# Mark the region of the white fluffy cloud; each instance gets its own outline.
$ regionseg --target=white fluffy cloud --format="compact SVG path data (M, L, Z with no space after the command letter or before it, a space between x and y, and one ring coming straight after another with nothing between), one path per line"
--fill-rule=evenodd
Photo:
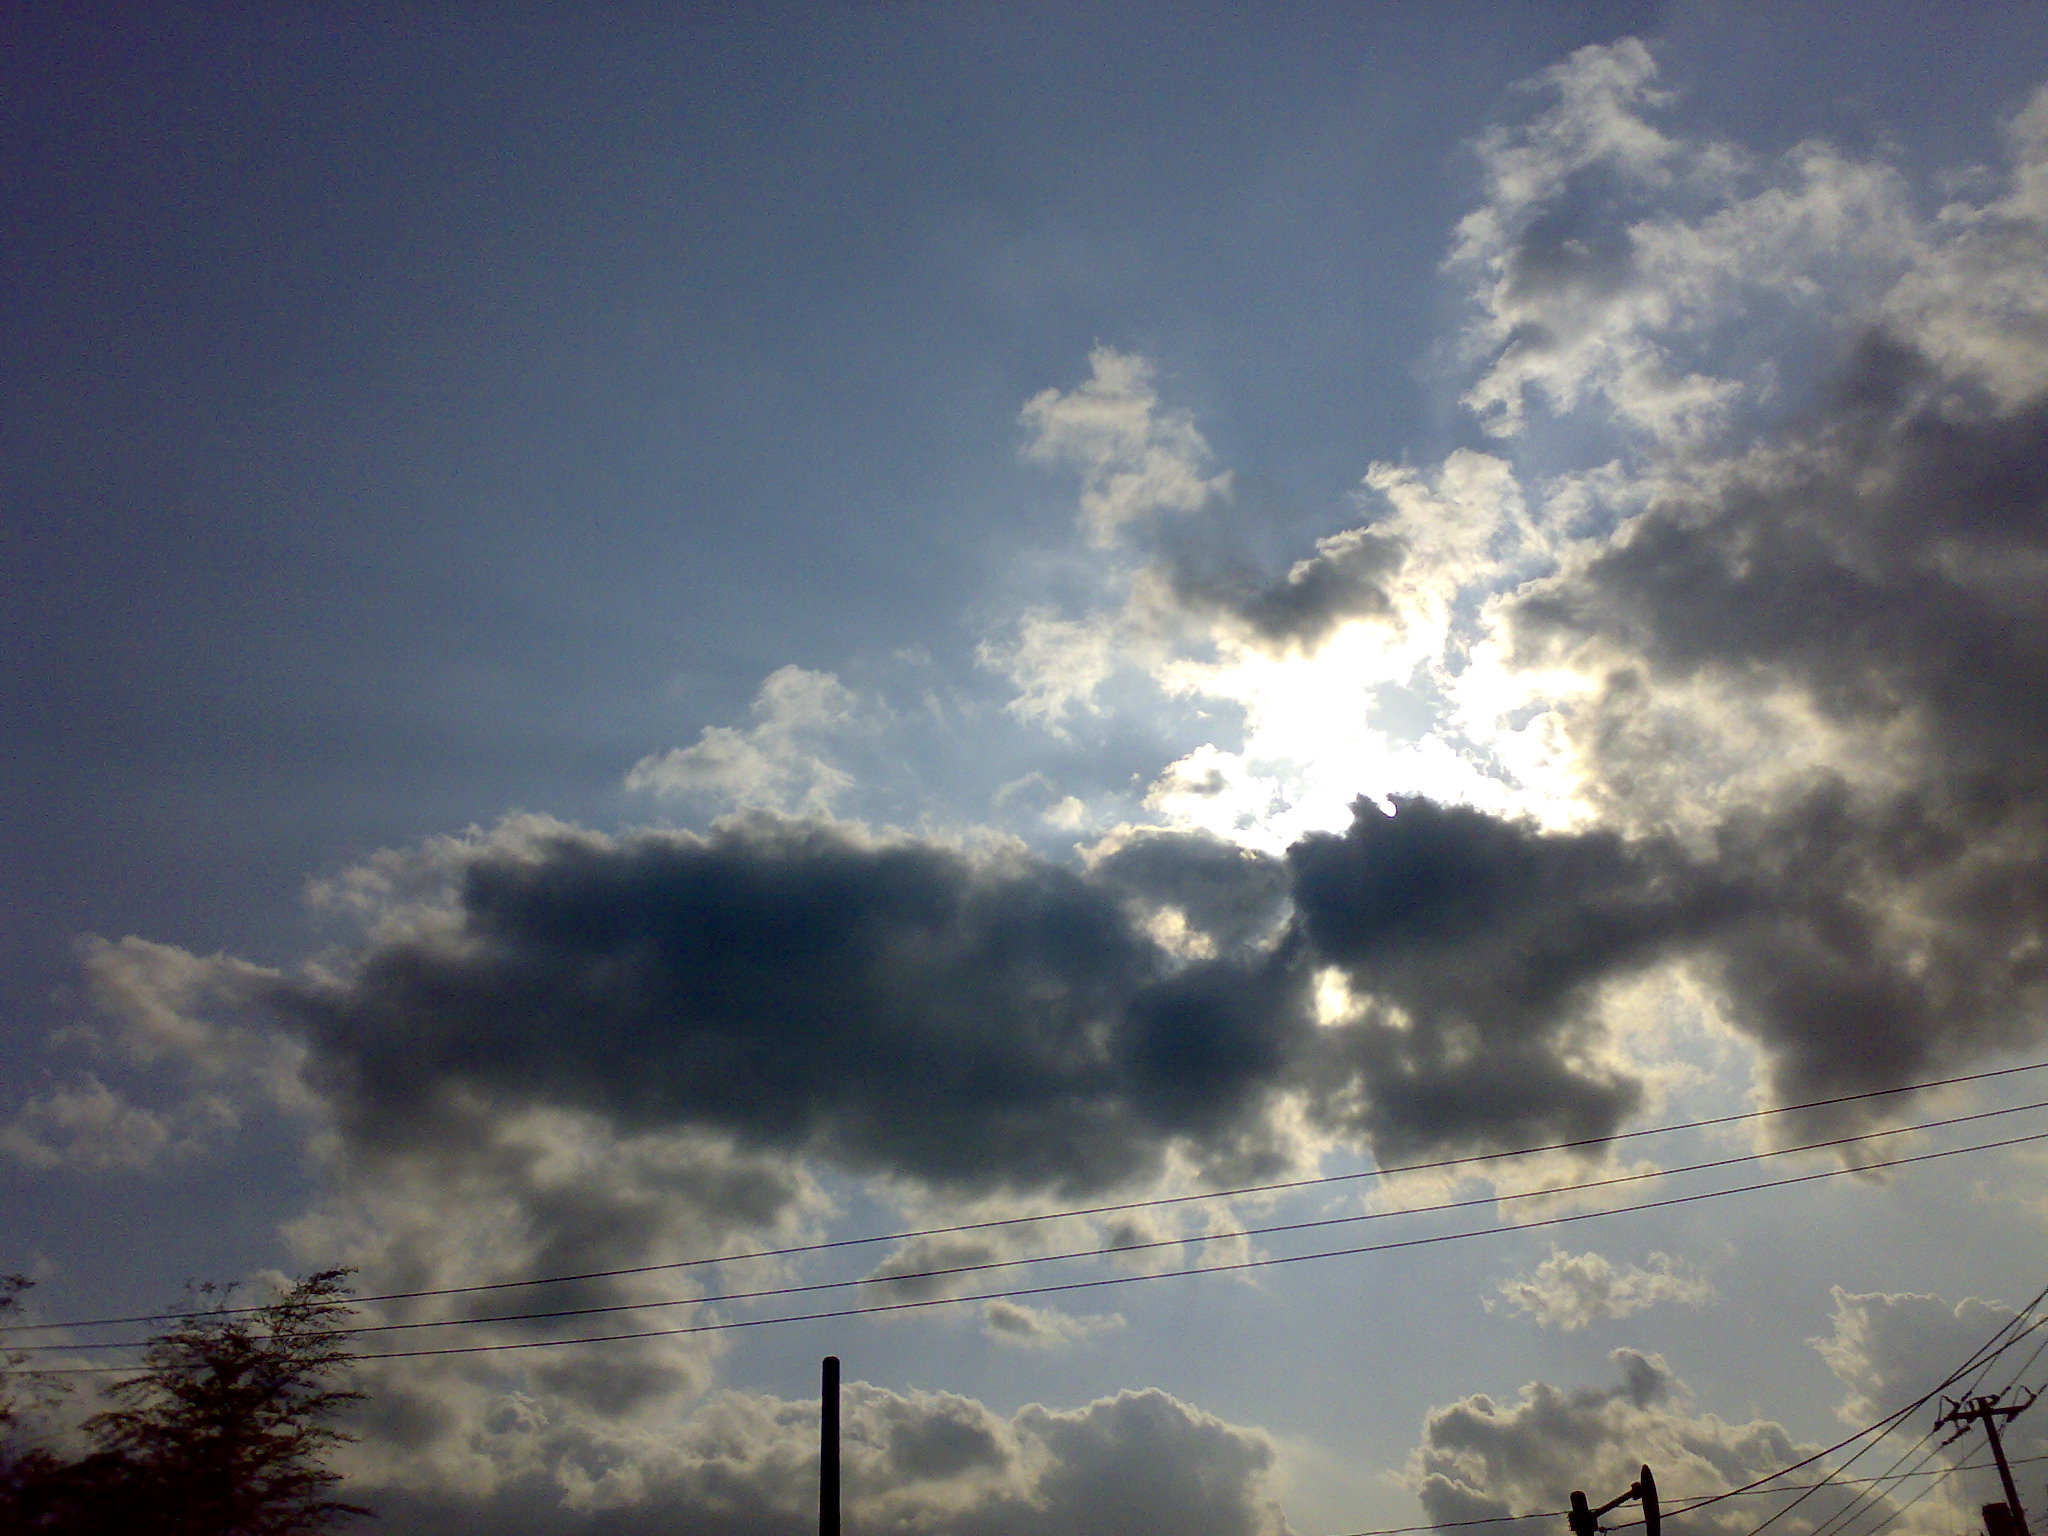
M1664 1495L1703 1495L1763 1478L1812 1453L1778 1424L1764 1419L1735 1424L1697 1408L1686 1388L1660 1357L1624 1349L1609 1356L1616 1375L1610 1384L1565 1389L1541 1382L1525 1385L1512 1403L1478 1393L1430 1411L1406 1472L1432 1522L1439 1524L1543 1513L1547 1518L1525 1524L1526 1531L1554 1530L1573 1490L1583 1490L1596 1505L1630 1489L1642 1464L1651 1465ZM1688 1516L1687 1529L1734 1535L1752 1528L1781 1502L1765 1497L1730 1501ZM1809 1499L1777 1526L1798 1533L1812 1532L1855 1495L1845 1490Z
M1147 358L1099 346L1090 354L1091 377L1072 391L1046 389L1026 404L1021 418L1032 434L1025 451L1037 461L1074 467L1082 474L1080 505L1083 528L1094 543L1108 546L1129 528L1164 512L1192 512L1229 493L1229 474L1210 474L1210 450L1188 413L1162 408L1153 380L1156 365Z
M1615 1263L1597 1252L1574 1254L1555 1249L1533 1272L1501 1282L1495 1298L1486 1300L1489 1311L1499 1305L1526 1315L1541 1326L1573 1332L1601 1319L1625 1317L1661 1303L1703 1307L1714 1295L1711 1285L1666 1254L1652 1252L1647 1266Z
M860 729L868 705L833 674L786 665L765 679L752 706L756 723L751 728L707 727L695 744L642 758L627 774L626 787L673 797L700 796L737 809L782 811L797 814L825 814L854 782L852 776L825 754L834 739Z
M234 1130L239 1118L232 1102L224 1095L202 1091L167 1109L134 1104L89 1072L74 1082L30 1099L0 1129L0 1149L33 1167L91 1173L141 1170L202 1154Z
M850 1536L1016 1536L1055 1531L1065 1536L1126 1536L1138 1530L1172 1531L1190 1536L1285 1536L1288 1527L1270 1493L1275 1447L1266 1436L1219 1420L1158 1391L1123 1393L1072 1411L1030 1405L1007 1418L970 1399L940 1393L896 1393L850 1381L841 1399L843 1523ZM497 1475L464 1495L450 1495L445 1479L413 1487L392 1479L373 1491L386 1529L399 1536L566 1532L655 1533L684 1528L783 1536L816 1520L818 1404L736 1393L714 1395L686 1420L595 1421L536 1395L508 1391L489 1404L467 1433Z

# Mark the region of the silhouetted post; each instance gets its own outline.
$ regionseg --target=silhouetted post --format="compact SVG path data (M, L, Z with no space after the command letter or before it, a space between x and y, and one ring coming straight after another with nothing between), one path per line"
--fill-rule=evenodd
M2037 1394L2030 1390L2024 1401L2012 1406L2001 1406L1997 1395L1989 1395L1959 1400L1946 1398L1950 1410L1937 1420L1936 1427L1955 1422L1958 1430L1944 1444L1951 1443L1965 1433L1971 1420L1980 1421L1986 1432L2002 1482L2011 1518L2008 1530L2020 1536L2031 1536L2002 1444L1998 1426L2000 1420L2010 1421L2032 1405ZM1993 1520L1986 1508L1987 1526Z
M819 1536L840 1536L840 1359L836 1356L828 1356L823 1359L821 1409Z
M1661 1512L1654 1479L1649 1467L1645 1465L1640 1468L1640 1479L1627 1491L1597 1508L1591 1507L1586 1494L1581 1490L1573 1490L1570 1496L1570 1507L1567 1517L1571 1536L1596 1536L1603 1530L1598 1519L1631 1499L1640 1500L1643 1505L1645 1536L1660 1536Z

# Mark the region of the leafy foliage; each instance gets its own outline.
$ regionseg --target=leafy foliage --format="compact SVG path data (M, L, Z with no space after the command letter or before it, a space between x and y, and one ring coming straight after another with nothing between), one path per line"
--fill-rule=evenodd
M89 1418L82 1428L95 1449L81 1460L68 1463L39 1450L15 1458L0 1498L0 1515L14 1529L78 1536L147 1531L167 1536L302 1536L367 1511L329 1496L339 1477L321 1464L325 1453L350 1437L327 1422L334 1412L362 1395L338 1383L349 1363L346 1271L328 1270L297 1281L272 1303L251 1310L223 1311L231 1292L218 1286L199 1287L198 1296L213 1307L181 1320L147 1346L143 1371L109 1390L114 1406Z

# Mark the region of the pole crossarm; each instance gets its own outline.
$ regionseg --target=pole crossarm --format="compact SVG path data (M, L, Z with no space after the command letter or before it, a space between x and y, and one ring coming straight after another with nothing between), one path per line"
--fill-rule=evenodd
M2002 1442L1999 1425L2012 1420L2032 1406L2039 1394L2030 1388L2021 1400L2012 1404L2001 1403L2002 1394L1942 1399L1949 1407L1936 1422L1936 1429L1952 1423L1958 1427L1943 1445L1952 1443L1967 1433L1972 1422L1981 1423L1987 1436L2001 1479L2014 1531L2020 1536L2031 1536Z

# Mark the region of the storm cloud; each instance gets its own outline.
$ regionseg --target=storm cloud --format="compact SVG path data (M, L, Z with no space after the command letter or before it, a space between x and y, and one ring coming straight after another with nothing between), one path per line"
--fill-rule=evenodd
M390 915L343 965L268 984L267 1004L307 1046L306 1079L356 1144L384 1158L406 1145L475 1139L474 1120L533 1104L597 1116L631 1134L690 1129L958 1193L1090 1191L1145 1180L1176 1153L1219 1176L1259 1175L1294 1156L1283 1105L1306 1105L1313 1123L1385 1155L1607 1136L1640 1102L1637 1083L1591 1062L1602 986L1726 928L1738 904L1669 843L1630 845L1609 832L1563 834L1461 808L1403 799L1392 814L1361 800L1347 833L1307 838L1282 862L1190 834L1133 833L1079 870L1010 849L973 851L813 822L754 817L703 835L647 832L618 837L526 823L446 850L447 904ZM1314 1017L1314 979L1333 966L1346 975L1358 1009L1340 1020Z
M1142 931L1110 889L1019 851L973 855L926 841L865 839L828 824L755 819L705 836L648 833L613 839L561 829L465 852L451 916L369 944L339 978L278 985L271 1002L310 1042L309 1076L363 1140L401 1139L436 1113L436 1096L460 1090L595 1110L629 1126L698 1125L739 1139L959 1190L1096 1188L1145 1175L1172 1143L1255 1151L1265 1144L1260 1114L1310 1028L1284 955L1178 961Z

